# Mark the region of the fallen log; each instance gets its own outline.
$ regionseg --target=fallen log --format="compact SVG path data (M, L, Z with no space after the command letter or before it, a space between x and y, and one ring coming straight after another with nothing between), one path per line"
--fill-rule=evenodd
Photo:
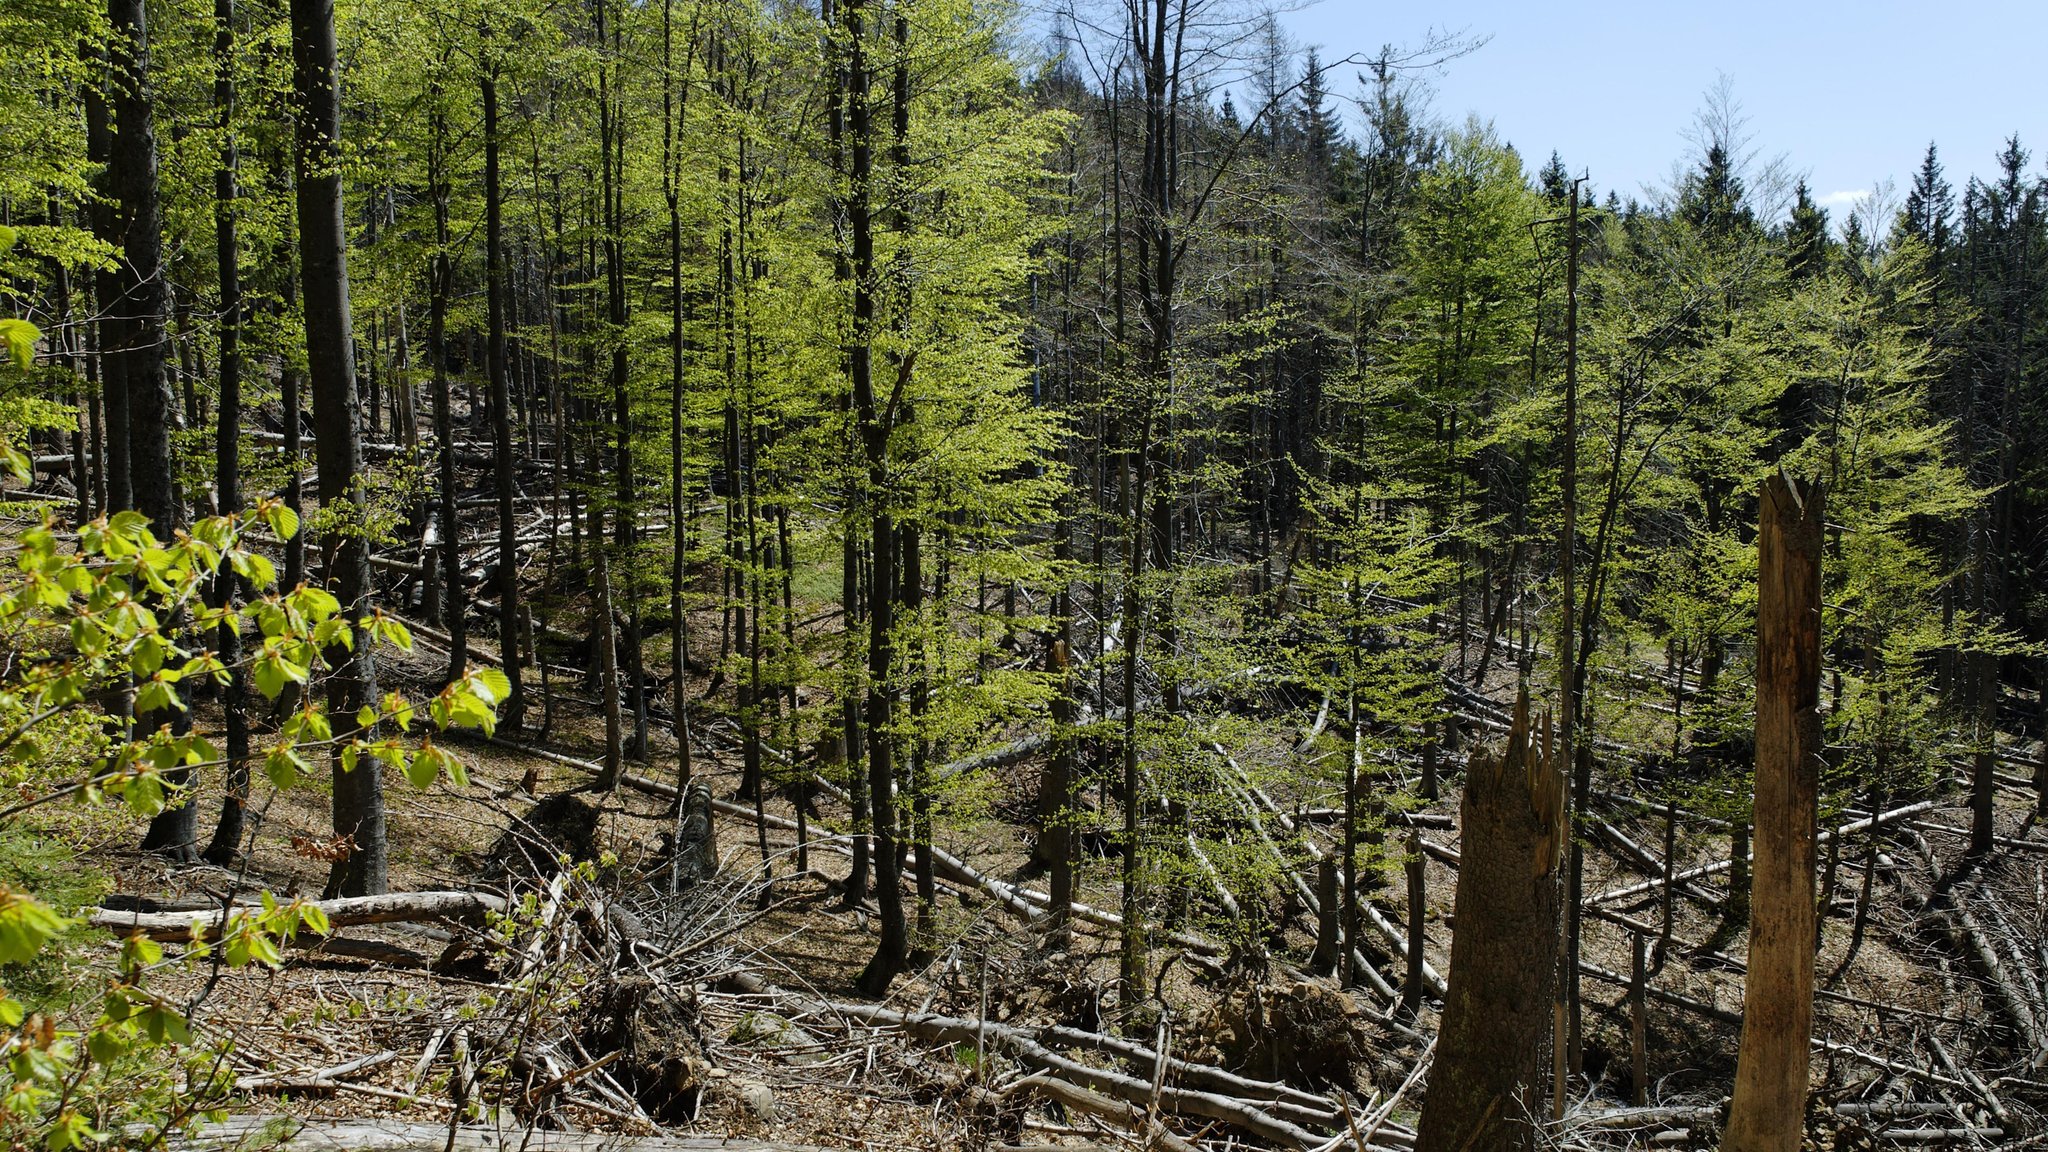
M933 1042L947 1044L990 1044L1002 1048L1025 1065L1113 1099L1148 1108L1155 1103L1163 1110L1222 1122L1264 1140L1296 1149L1320 1149L1329 1141L1300 1126L1303 1122L1334 1128L1342 1118L1334 1108L1319 1111L1285 1101L1248 1101L1216 1093L1174 1086L1165 1081L1176 1078L1184 1063L1166 1058L1155 1065L1174 1075L1162 1075L1157 1082L1082 1064L1045 1046L1033 1030L995 1022L899 1011L874 1005L819 1001L774 988L747 974L734 974L728 981L757 995L774 995L809 1013L877 1027L894 1028Z
M1022 1079L1004 1090L1005 1096L1014 1093L1037 1093L1050 1098L1068 1109L1100 1117L1128 1128L1143 1146L1155 1146L1170 1152L1200 1152L1197 1146L1167 1130L1138 1106L1120 1101L1042 1073ZM1048 1152L1053 1149L1072 1146L1046 1146Z
M234 1087L238 1091L274 1091L313 1092L331 1090L341 1085L341 1077L387 1064L398 1058L395 1051L388 1050L333 1066L313 1071L294 1074L271 1073L237 1077Z
M181 1152L223 1152L259 1146L286 1152L549 1152L829 1152L811 1145L707 1136L628 1137L615 1132L573 1132L380 1120L310 1120L273 1116L240 1116L204 1126L168 1144Z
M505 900L485 893L464 891L434 891L345 898L309 903L325 915L332 928L385 923L439 920L478 921L488 912L505 912ZM87 918L92 926L125 935L140 934L161 942L188 941L200 932L207 940L217 940L229 918L260 914L261 905L237 904L223 911L148 913L99 909Z
M1847 837L1883 825L1892 824L1938 807L1940 801L1926 800L1848 823L1837 829L1823 830L1817 840L1824 844L1837 837ZM1664 880L1660 878L1597 894L1588 898L1589 903L1603 904L1624 901L1656 891L1664 887ZM1682 884L1726 872L1732 867L1732 860L1723 860L1674 873L1671 883Z
M1210 748L1221 757L1236 777L1235 781L1224 781L1263 846L1278 866L1311 916L1319 920L1323 914L1321 902L1294 868L1290 867L1285 855L1267 832L1260 814L1261 806L1276 819L1289 834L1297 832L1295 822L1279 809L1264 792L1251 782L1250 778L1220 744L1211 743ZM1398 999L1400 993L1377 970L1355 940L1346 940L1354 970L1390 1001Z
M1046 893L1030 890L987 876L946 851L933 846L934 872L963 886L978 889L1031 924L1043 917L1039 906L1049 906L1050 898ZM797 828L795 821L772 814L756 813L753 808L728 801L714 800L712 805L719 811L750 821L759 820L770 827L794 832ZM1179 946L1205 956L1221 955L1227 950L1218 943L1185 931L1172 931L1165 937ZM1121 928L1122 916L1075 901L1068 906L1071 916L1108 928ZM626 773L619 778L624 785L652 795L672 799L677 795L673 785ZM597 764L495 739L494 743L542 757L558 763L596 772ZM837 834L820 835L810 829L814 842L850 842L850 837Z
M1987 932L1970 910L1970 889L1959 885L1948 894L1931 902L1922 910L1942 927L1950 940L1961 947L1982 980L1990 987L1993 997L2028 1050L2027 1069L2037 1069L2048 1056L2048 1041L2033 1009L2032 999L2014 983ZM1914 831L1910 841L1937 879L1942 875L1941 867L1923 836Z

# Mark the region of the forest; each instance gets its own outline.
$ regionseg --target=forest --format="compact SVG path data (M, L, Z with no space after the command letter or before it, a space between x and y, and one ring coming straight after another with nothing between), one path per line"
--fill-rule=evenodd
M2048 1148L2048 471L2048 177L2015 134L1996 155L1902 154L1900 188L1824 208L1791 158L1764 158L1728 82L1706 91L1665 186L1631 190L1431 106L1427 77L1479 43L1448 35L1339 56L1293 44L1275 10L1238 0L0 0L0 1136L10 1149L984 1151Z

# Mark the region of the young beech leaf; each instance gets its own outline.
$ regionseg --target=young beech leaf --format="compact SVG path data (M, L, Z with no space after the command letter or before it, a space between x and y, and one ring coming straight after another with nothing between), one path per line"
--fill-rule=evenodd
M408 780L415 788L423 789L429 788L439 776L438 752L429 745L422 748L405 766L405 774Z
M33 957L48 940L63 930L67 922L52 909L25 893L14 892L0 884L0 965L23 963Z
M275 534L282 540L288 540L297 534L300 524L300 519L297 513L284 503L277 502L265 505L262 513L266 522Z

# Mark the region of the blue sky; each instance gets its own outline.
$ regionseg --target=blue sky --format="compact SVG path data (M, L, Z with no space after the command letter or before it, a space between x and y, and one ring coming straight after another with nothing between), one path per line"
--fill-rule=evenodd
M2035 156L2030 170L2039 173L2048 154L2048 0L1955 0L1940 4L1894 0L1688 0L1561 0L1434 0L1409 4L1347 0L1323 0L1281 19L1296 41L1321 46L1324 60L1422 42L1433 29L1492 37L1484 47L1421 77L1433 91L1432 111L1453 123L1476 111L1519 149L1532 169L1556 149L1574 170L1588 170L1596 187L1624 194L1666 182L1705 93L1726 73L1761 159L1782 155L1840 221L1853 200L1888 178L1901 195L1929 140L1937 143L1959 198L1966 173L1988 174L2005 137L2016 131ZM1356 95L1355 69L1346 69L1329 84L1336 95Z

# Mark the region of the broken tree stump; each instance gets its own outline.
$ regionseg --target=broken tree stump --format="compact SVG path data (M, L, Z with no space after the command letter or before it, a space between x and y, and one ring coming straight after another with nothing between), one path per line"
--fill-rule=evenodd
M1820 755L1821 587L1824 493L1818 485L1802 485L1781 473L1766 481L1760 500L1754 816L1755 856L1743 1027L1734 1092L1723 1152L1796 1152L1801 1141L1810 1069L1808 1056L1813 1014L1817 808Z
M1558 967L1560 896L1557 872L1565 839L1563 770L1553 757L1549 724L1533 739L1526 694L1517 701L1505 748L1497 755L1476 755L1469 768L1462 808L1464 850L1455 899L1456 928L1437 1056L1424 1102L1417 1146L1420 1152L1456 1152L1481 1148L1520 1152L1535 1148L1547 1069L1542 1055L1551 1017Z

